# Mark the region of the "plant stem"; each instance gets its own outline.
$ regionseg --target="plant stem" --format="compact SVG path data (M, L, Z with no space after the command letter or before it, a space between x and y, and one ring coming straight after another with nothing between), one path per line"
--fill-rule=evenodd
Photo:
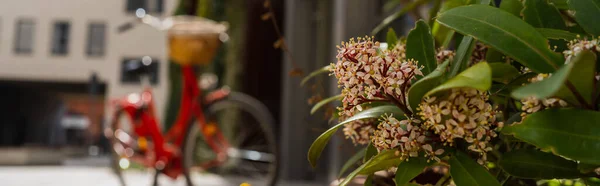
M577 101L581 103L582 105L583 106L588 109L592 109L592 108L585 100L582 96L576 89L574 85L568 80L564 83L573 94L576 97Z
M506 178L499 184L503 185L512 177L509 175L508 174L507 178Z
M392 104L393 103L403 111L406 115L411 116L412 116L412 113L404 104L400 102L392 96L386 93L386 95L391 102L392 100Z

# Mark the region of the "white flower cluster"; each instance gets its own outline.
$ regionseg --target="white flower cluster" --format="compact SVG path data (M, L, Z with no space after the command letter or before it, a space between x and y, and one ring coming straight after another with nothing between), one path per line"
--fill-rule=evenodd
M442 142L446 145L453 146L457 138L463 139L469 144L468 149L481 155L481 157L478 161L483 164L487 159L487 152L492 150L490 143L491 139L498 135L494 130L499 127L502 127L503 123L495 121L497 112L488 101L488 97L487 92L469 88L457 88L451 90L450 94L440 97L427 97L419 106L419 114L424 122L423 124L424 128L432 130L437 134Z
M568 45L568 50L566 50L562 53L564 54L566 59L567 59L566 62L570 61L570 59L578 53L584 50L588 50L592 51L596 53L600 52L600 40L596 39L590 40L581 40L577 39L577 40L570 41Z
M539 111L544 109L551 108L565 107L568 106L566 102L564 100L557 98L538 99L534 97L527 97L529 98L522 99L521 102L522 104L521 109L522 111L521 116L522 120L528 115ZM549 74L538 74L538 75L530 79L529 80L530 83L538 82L549 77L551 75Z
M451 50L448 50L440 49L437 53L436 55L437 63L440 64L444 62L445 60L449 60L452 61L455 55L455 52Z
M363 120L356 120L348 123L344 125L343 132L346 138L347 139L351 139L354 145L359 144L364 145L369 143L370 141L370 136L372 136L375 130L375 125L377 124L377 120L375 119L367 119ZM342 121L345 118L341 118Z
M368 101L377 100L387 100L391 98L397 100L404 101L406 93L410 85L410 81L415 78L415 75L423 75L414 60L405 60L404 47L400 42L393 50L381 50L379 46L379 42L374 42L372 37L359 38L355 40L351 38L349 42L342 42L341 46L338 46L337 62L331 65L331 71L338 80L338 84L342 89L342 107L339 109L342 115L351 116L355 109L362 110L360 104Z
M403 159L411 157L418 157L420 152L424 152L425 156L436 161L440 161L438 155L440 155L445 151L442 149L438 149L434 150L427 137L424 129L420 128L421 121L417 119L409 119L399 120L391 115L382 116L381 122L374 133L372 141L374 146L379 150L397 149L398 155Z

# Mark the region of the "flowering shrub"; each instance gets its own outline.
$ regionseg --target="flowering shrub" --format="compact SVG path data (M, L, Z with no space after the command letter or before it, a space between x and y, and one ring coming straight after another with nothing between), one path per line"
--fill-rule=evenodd
M327 130L315 140L308 153L309 162L314 166L327 142L339 128L343 128L344 136L358 146L367 146L344 166L360 165L339 184L345 185L358 175L374 176L377 171L390 171L396 185L417 184L456 185L460 186L483 185L534 185L564 180L593 185L600 183L600 69L598 57L600 50L600 25L595 21L600 15L599 0L502 0L498 6L488 0L468 1L432 1L435 7L442 7L427 24L424 20L417 21L413 30L403 39L399 40L393 30L389 29L385 42L377 42L374 36L352 39L338 46L337 61L325 69L337 79L342 94L315 105L314 111L331 100L341 100L338 113L340 123ZM442 175L428 181L414 180L418 176L430 172ZM389 23L387 19L372 32L377 33ZM427 1L417 0L406 7L417 7ZM374 184L366 180L365 185ZM364 156L364 161L357 161Z

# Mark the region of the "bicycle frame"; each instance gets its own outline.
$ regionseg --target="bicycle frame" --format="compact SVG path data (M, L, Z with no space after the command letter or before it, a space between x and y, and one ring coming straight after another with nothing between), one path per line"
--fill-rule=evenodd
M149 136L152 138L155 158L148 158L148 153L144 154L147 157L142 159L142 164L155 167L170 177L174 178L183 173L183 166L181 163L182 154L181 149L186 136L186 132L194 116L206 142L217 155L217 159L206 163L203 167L205 168L224 162L222 154L226 153L230 146L226 139L225 139L217 125L212 123L207 123L206 117L204 109L207 105L215 101L227 97L229 91L225 89L220 89L209 93L206 97L202 97L202 92L199 88L193 66L182 66L183 84L182 95L177 119L174 125L163 135L158 122L154 114L154 107L150 88L146 88L141 94L140 99L135 99L127 98L118 100L117 103L130 118L134 123L134 134L141 137Z

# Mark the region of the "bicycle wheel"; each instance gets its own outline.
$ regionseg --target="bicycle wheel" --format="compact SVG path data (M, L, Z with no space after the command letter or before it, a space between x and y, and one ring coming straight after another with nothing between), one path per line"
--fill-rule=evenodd
M106 132L106 136L110 141L112 149L111 166L114 172L118 177L119 181L123 186L130 185L135 185L139 184L144 185L157 185L158 170L149 167L154 167L148 164L150 158L152 160L153 148L152 138L149 136L137 136L134 132L135 121L121 109L118 109L114 115L110 127Z
M228 185L240 185L244 183L259 186L270 186L275 185L278 172L278 153L275 141L273 126L274 120L264 105L250 96L240 93L232 93L225 99L217 102L209 106L207 111L207 125L211 125L216 124L227 141L230 146L224 154L217 154L209 148L209 144L206 143L199 126L197 122L193 120L187 133L184 149L184 156L183 161L184 167L187 172L186 177L193 180L194 176L202 173L213 174L226 178ZM205 167L206 163L219 158L223 161L212 167ZM190 184L194 181L187 181Z

